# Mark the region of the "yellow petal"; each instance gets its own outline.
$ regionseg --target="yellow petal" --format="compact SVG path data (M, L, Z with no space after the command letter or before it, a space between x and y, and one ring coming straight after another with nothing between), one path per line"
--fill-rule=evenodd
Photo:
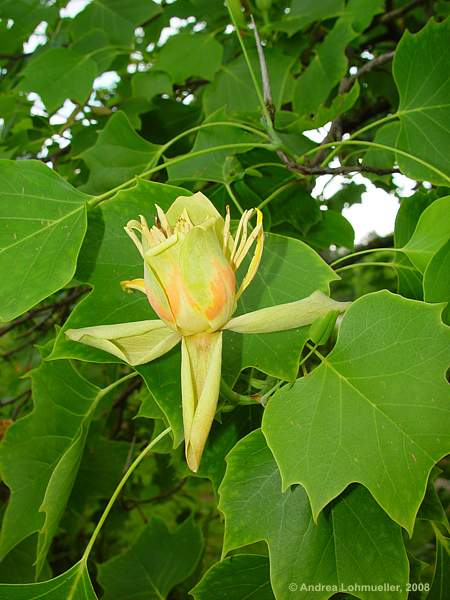
M170 329L161 320L148 320L143 321L109 325L104 325L67 330L65 334L69 339L100 349L113 355L133 366L149 362L163 355L175 346L180 340L179 334Z
M203 452L215 414L219 395L221 371L222 339L222 332L216 332L183 337L182 342L182 353L181 376L183 416L185 440L185 451L187 464L192 471L197 472Z
M345 310L350 306L351 302L339 302L332 299L319 291L316 291L308 297L298 301L265 308L242 315L234 318L229 321L224 328L241 333L267 333L291 329L310 324L318 318L326 314L330 311L337 311L341 312Z

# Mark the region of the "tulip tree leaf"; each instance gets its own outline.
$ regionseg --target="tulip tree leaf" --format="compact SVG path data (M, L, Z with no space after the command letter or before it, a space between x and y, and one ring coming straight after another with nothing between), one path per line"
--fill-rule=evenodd
M448 590L450 585L450 540L439 534L436 541L436 557L435 570L432 584L428 595L427 596L427 600L443 600L446 594L445 590Z
M203 103L207 115L225 106L229 113L253 113L258 110L259 105L254 86L248 74L248 67L244 58L241 54L239 57L223 66L216 75L212 84L208 85L205 91ZM290 70L295 61L294 57L287 56L277 49L265 48L265 56L269 73L273 101L276 108L280 108L282 104L289 101L292 95L293 79ZM259 77L260 70L256 50L249 50L248 54L254 71Z
M0 160L0 322L13 319L68 283L74 274L77 258L86 229L86 203L88 197L73 188L57 174L39 161L19 161Z
M84 103L89 97L93 83L98 71L96 63L87 55L82 55L68 48L50 48L40 54L29 63L23 72L24 79L20 82L18 90L38 93L42 99L49 113L52 113L62 105L66 99Z
M272 234L266 234L262 260L255 278L240 299L236 315L275 305L289 302L305 298L316 290L328 292L330 282L339 278L314 250L299 240ZM224 344L223 374L232 383L243 368L253 366L269 374L285 380L294 381L297 375L300 351L307 337L308 327L293 330L264 334L243 334L224 332Z
M71 28L72 33L77 37L84 35L90 29L101 27L108 36L111 42L118 44L128 44L131 40L133 36L135 28L143 23L147 20L157 16L163 10L156 3L146 0L133 0L133 2L123 2L123 0L96 0L87 5L85 9L76 16Z
M139 98L142 97L148 100L150 100L157 95L164 94L170 95L172 92L172 83L170 77L164 72L152 70L149 71L136 73L132 78L132 87L134 96Z
M400 131L397 141L397 147L421 159L435 168L438 172L400 154L397 157L400 168L406 175L417 180L427 180L433 183L449 185L450 179L450 168L448 158L448 132L450 125L450 81L448 74L450 67L450 58L447 50L450 31L450 18L441 23L437 23L432 20L416 34L406 31L397 47L393 65L393 74L399 91L400 101L398 114L400 119Z
M402 249L417 269L423 273L433 256L450 238L450 196L446 196L438 199L425 209L418 220L415 230L406 244Z
M34 404L33 412L9 427L4 441L1 447L0 464L4 481L12 492L3 520L0 541L0 553L2 557L15 546L34 532L39 532L37 555L37 573L39 573L71 491L78 469L99 389L81 377L68 362L45 363L32 375Z
M81 561L73 566L67 571L55 578L44 582L28 584L0 584L0 600L62 600L63 598L67 600L98 600L93 588L85 562Z
M424 294L424 300L428 302L450 302L450 239L432 258L428 264L424 274L423 284ZM450 309L448 305L444 312L444 321L449 323L450 319Z
M158 57L155 62L155 68L168 73L174 83L181 84L191 76L212 80L215 74L219 68L222 60L223 48L221 44L215 40L213 36L208 34L179 34L169 39L162 48ZM179 57L183 57L182 61Z
M419 192L410 197L403 198L396 216L394 235L395 247L400 248L406 245L413 233L416 227L421 214L435 199L432 195ZM422 274L418 270L397 268L398 286L398 290L402 295L414 299L423 300ZM396 262L409 267L413 267L413 265L408 257L402 253L397 253Z
M208 153L200 156L189 158L168 168L168 177L170 182L180 182L192 180L200 180L226 182L231 180L243 169L233 162L233 157L240 152L245 152L252 149L251 144L257 142L262 142L260 138L239 128L232 126L217 125L216 127L206 127L197 134L192 150L194 152L223 145L231 145L230 149ZM217 111L204 122L225 121L226 117L224 111ZM234 148L233 144L241 143L249 144L247 148ZM236 173L232 173L235 167Z
M332 89L339 83L346 73L348 66L348 61L345 51L348 44L357 36L359 31L363 30L374 15L384 11L384 3L379 0L350 0L342 17L338 19L333 27L317 50L316 55L297 80L295 84L293 103L295 113L303 117L304 121L301 125L302 129L320 126L338 114L350 108L357 98L359 88L354 86L349 93L334 99L331 111L325 109L324 106Z
M259 429L240 440L228 456L226 473L220 489L220 508L225 515L224 552L263 540L267 542L271 564L271 582L276 598L285 598L290 584L297 585L295 597L301 599L328 599L333 592L342 591L351 584L374 585L389 582L403 587L403 592L384 592L383 597L391 600L406 598L405 584L408 579L408 564L400 527L393 523L362 486L356 486L344 494L314 522L307 495L302 486L291 488L282 493L280 476L277 465ZM364 600L376 600L380 593L375 591L357 591L356 596ZM323 589L312 594L306 587L322 583ZM329 590L324 589L326 585L335 586Z
M104 600L128 600L132 598L150 600L159 600L167 597L171 589L177 584L183 581L192 574L200 558L203 548L203 540L200 527L195 525L192 519L188 519L175 529L173 533L169 531L164 521L158 518L153 518L136 540L124 553L98 566L99 582L105 591Z
M233 600L275 600L270 583L269 562L268 557L252 554L236 554L214 564L190 593L197 600Z
M118 111L108 120L107 124L100 134L94 146L80 154L90 170L90 176L84 188L88 193L97 194L106 191L123 182L143 172L155 158L160 147L145 140L134 131L127 117L122 111Z
M344 10L345 3L344 0L322 0L318 2L315 0L292 0L290 11L283 19L275 24L277 29L286 32L290 35L308 27L312 22L332 18L340 15Z
M263 430L280 468L284 487L300 482L307 490L315 516L349 484L356 481L367 487L373 496L393 519L410 531L424 495L429 474L434 464L450 450L450 409L448 405L448 389L444 376L449 360L450 329L441 323L442 306L428 305L382 291L367 295L357 300L344 316L336 345L332 351L307 378L299 380L292 388L281 391L273 398L264 414ZM408 391L405 395L405 377L408 382Z
M128 221L143 213L150 221L154 213L154 202L166 211L178 195L190 195L186 190L153 182L139 181L133 188L121 192L106 203L90 211L88 232L79 258L77 279L90 285L94 288L90 295L80 302L70 316L57 338L51 359L74 358L91 362L120 362L117 358L100 350L68 340L64 333L65 329L97 325L121 323L157 318L144 295L138 292L130 294L125 293L120 286L121 281L144 276L142 258L123 229ZM138 368L172 428L175 440L178 444L183 438L181 416L181 404L179 386L179 349L175 349L153 362Z

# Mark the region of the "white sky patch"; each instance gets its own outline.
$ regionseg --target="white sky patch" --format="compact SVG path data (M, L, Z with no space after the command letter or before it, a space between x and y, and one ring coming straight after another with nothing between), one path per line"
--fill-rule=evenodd
M119 76L114 70L105 72L94 80L93 88L94 90L99 89L105 89L113 88L120 80Z
M357 184L364 184L366 188L361 197L362 202L343 209L342 214L352 225L355 231L355 243L359 244L365 241L370 233L374 233L381 237L393 233L396 215L399 207L399 201L395 195L375 186L371 181L360 174L356 174L351 177L324 175L317 178L315 187L311 195L316 198L320 196L326 199L330 198L343 187L344 183L351 181Z
M40 45L44 45L47 41L46 31L47 27L47 23L45 21L41 21L36 27L33 33L32 33L27 41L23 43L23 53L28 54L33 53Z
M65 17L73 18L85 8L89 4L91 0L70 0L66 6L60 10L60 16L64 18Z
M303 131L303 135L305 135L309 139L317 143L321 143L328 133L331 126L331 122L328 122L323 126L319 128L311 130Z

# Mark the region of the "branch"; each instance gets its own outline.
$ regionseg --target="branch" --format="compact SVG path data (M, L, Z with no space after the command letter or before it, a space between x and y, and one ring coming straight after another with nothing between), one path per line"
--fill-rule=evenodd
M416 7L420 5L425 3L425 0L412 0L411 2L391 11L384 14L375 19L375 23L380 24L385 24L397 19Z
M52 314L57 309L71 304L87 291L85 288L75 288L70 291L66 297L52 304L49 304L32 309L23 315L17 318L7 325L0 328L0 337L4 335L13 329L20 325L33 319L36 315L49 310Z
M362 66L354 75L345 77L342 80L339 87L338 94L343 94L350 90L355 81L361 76L369 72L373 69L391 60L396 52L391 51L377 57ZM336 140L342 136L342 117L338 115L332 122L330 129L328 133L322 142L323 145ZM320 164L324 159L328 151L324 149L316 155L312 163L313 166Z
M294 162L289 159L285 163L288 169L294 172L299 173L305 176L314 175L323 175L327 174L336 175L342 175L352 173L373 173L379 175L385 175L401 172L395 168L380 168L367 165L355 165L335 167L305 166Z

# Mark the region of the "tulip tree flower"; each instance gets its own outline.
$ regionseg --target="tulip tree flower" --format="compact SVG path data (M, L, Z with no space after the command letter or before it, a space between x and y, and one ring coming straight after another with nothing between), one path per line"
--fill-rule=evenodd
M263 333L286 330L309 324L331 311L344 311L348 303L339 303L318 291L306 298L233 317L238 300L255 276L261 259L264 238L261 213L258 209L245 211L240 221L235 236L231 236L229 210L224 220L209 200L201 192L190 196L179 196L166 213L156 206L157 215L153 226L149 227L145 218L129 221L125 230L136 246L143 260L143 278L121 282L125 290L138 290L146 295L151 306L161 319L70 329L65 333L70 339L108 352L133 366L147 363L166 353L181 341L181 385L186 461L192 470L197 472L205 444L215 415L220 387L222 347L222 330L229 330L241 333ZM253 246L253 253L248 269L238 286L236 272ZM255 214L257 221L250 232L250 221Z

